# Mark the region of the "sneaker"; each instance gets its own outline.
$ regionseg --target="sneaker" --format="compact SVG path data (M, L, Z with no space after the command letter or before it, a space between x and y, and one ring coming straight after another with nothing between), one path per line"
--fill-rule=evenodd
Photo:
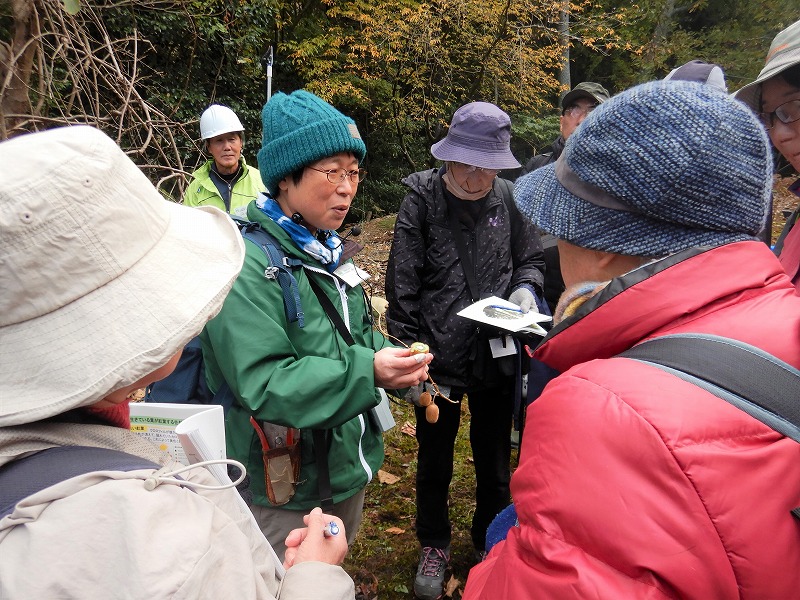
M446 571L449 565L450 555L450 546L444 549L427 546L421 549L420 559L414 584L414 593L419 600L435 600L442 598Z

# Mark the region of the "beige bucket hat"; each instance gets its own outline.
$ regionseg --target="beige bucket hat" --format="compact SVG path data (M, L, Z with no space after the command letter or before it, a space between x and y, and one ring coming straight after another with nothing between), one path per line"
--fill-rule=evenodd
M734 95L739 100L745 103L753 110L757 112L761 110L761 86L763 82L777 75L787 69L800 63L800 22L799 20L777 34L772 42L763 67L756 80L740 88Z
M135 382L163 365L218 312L242 265L245 247L235 225L223 212L213 208L187 208L163 199L141 171L108 136L89 126L73 126L25 135L0 143L0 373L0 427L33 422L98 401L115 390Z

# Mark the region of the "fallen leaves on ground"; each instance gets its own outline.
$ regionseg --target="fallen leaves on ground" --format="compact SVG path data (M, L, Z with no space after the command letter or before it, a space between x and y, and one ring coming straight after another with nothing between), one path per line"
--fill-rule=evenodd
M451 576L447 581L444 588L444 595L452 598L454 594L459 588L461 584L460 580L453 576Z
M787 189L794 181L795 177L781 177L777 175L774 177L773 196L773 220L772 239L774 244L781 232L786 221L783 211L792 211L797 207L798 199L794 193Z
M401 427L401 433L415 437L416 435L416 426L407 421L406 420Z
M385 530L386 532L391 534L398 535L402 534L406 532L406 530L398 527L390 527Z
M379 469L378 474L378 479L380 483L385 484L391 485L397 483L400 479L400 477Z
M356 593L355 596L355 600L377 600L378 596L378 580L376 576L369 571L360 568L353 576L354 584Z

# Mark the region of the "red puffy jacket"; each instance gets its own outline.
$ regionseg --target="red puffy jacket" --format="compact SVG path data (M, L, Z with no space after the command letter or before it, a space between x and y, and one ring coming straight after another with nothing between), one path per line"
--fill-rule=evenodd
M704 390L656 368L613 356L647 338L683 332L700 332L735 338L761 348L800 368L800 298L770 250L761 242L740 242L705 251L691 250L651 264L616 279L550 333L535 355L562 373L529 408L519 466L510 486L520 522L469 575L463 599L581 598L788 599L800 595L800 522L789 512L800 505L800 445Z

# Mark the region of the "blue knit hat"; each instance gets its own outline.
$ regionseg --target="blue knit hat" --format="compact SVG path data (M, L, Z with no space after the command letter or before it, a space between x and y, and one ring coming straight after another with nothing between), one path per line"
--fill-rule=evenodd
M580 247L634 256L660 257L695 246L716 246L736 241L753 239L765 224L771 191L772 161L766 133L748 107L711 86L686 81L655 81L631 88L597 107L571 135L559 160L517 179L514 196L522 213L546 232Z
M279 181L299 168L321 159L343 152L352 152L361 163L366 154L366 148L354 121L317 96L304 90L299 90L290 94L276 93L262 108L262 147L257 156L260 173L264 183L272 195L277 194Z

